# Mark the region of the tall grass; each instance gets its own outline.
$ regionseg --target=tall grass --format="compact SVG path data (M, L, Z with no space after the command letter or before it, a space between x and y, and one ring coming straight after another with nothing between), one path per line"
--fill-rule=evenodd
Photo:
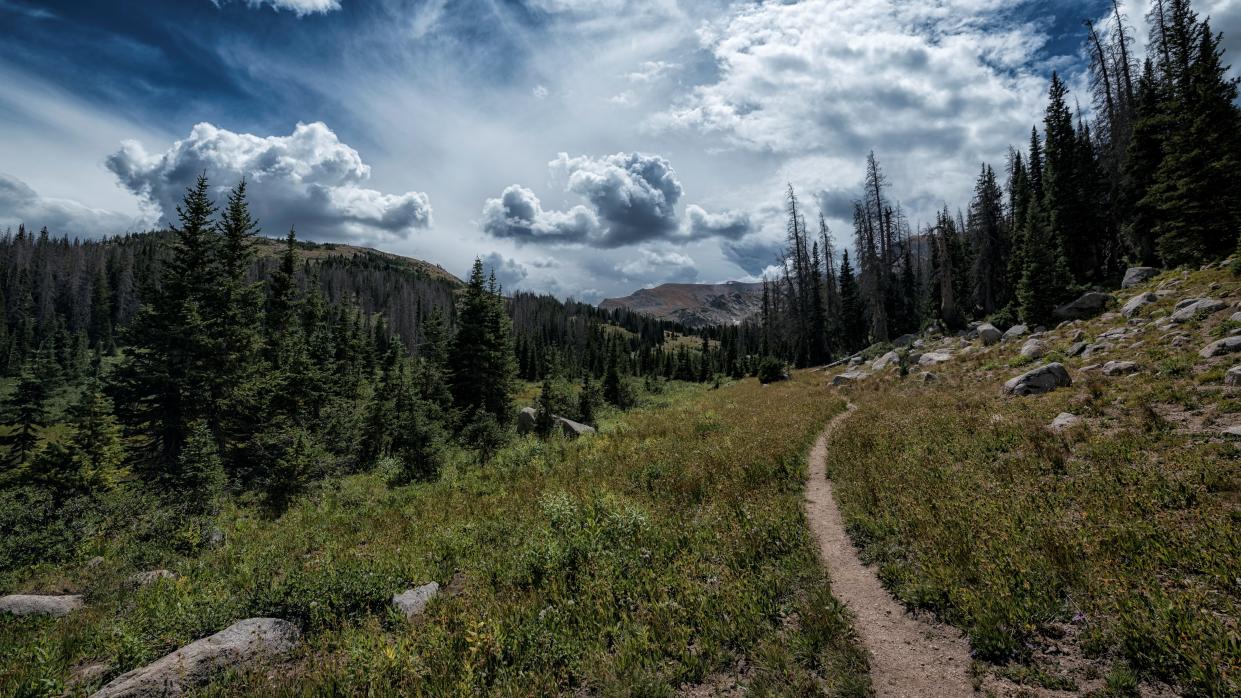
M328 481L273 522L250 507L232 507L222 517L226 545L198 556L168 561L182 577L133 591L123 584L135 552L101 543L109 562L90 572L76 565L29 577L27 587L61 577L86 590L91 609L59 620L0 618L0 695L38 695L62 690L75 666L102 661L111 677L244 616L273 615L297 621L307 634L303 646L279 665L228 676L203 690L209 694L543 695L584 691L604 695L667 695L719 673L736 676L756 694L867 694L865 655L858 649L843 607L831 598L804 521L801 500L804 455L814 435L842 405L816 378L763 387L751 380L715 391L685 386L664 392L664 404L605 421L602 435L573 442L517 440L484 467L463 461L449 466L440 481L389 490L381 472ZM452 588L411 623L387 608L389 595L432 579Z
M1033 647L1073 626L1086 654L1205 695L1241 694L1241 533L1238 512L1241 472L1237 444L1173 431L1150 409L1176 387L1159 379L1096 382L1038 397L1004 401L993 386L966 371L930 386L878 385L856 394L858 408L830 442L828 465L848 528L889 589L909 606L931 610L965 630L978 657L999 662L1028 659ZM1064 408L1095 420L1062 436L1045 427Z

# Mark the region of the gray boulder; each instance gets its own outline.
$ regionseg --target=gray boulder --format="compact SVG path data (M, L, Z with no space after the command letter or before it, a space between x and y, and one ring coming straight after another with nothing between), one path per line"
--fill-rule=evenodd
M1069 357L1076 357L1082 354L1089 345L1083 341L1078 341L1073 344L1067 349L1066 354Z
M1237 366L1232 368L1225 374L1224 383L1229 386L1241 386L1241 366Z
M1014 396L1021 396L1045 393L1060 387L1067 387L1072 385L1072 381L1065 367L1059 363L1049 363L1013 378L1006 382L1002 389L1003 395Z
M1108 343L1089 344L1082 352L1081 355L1083 358L1092 356L1096 354L1108 352L1112 350L1113 346Z
M165 569L159 569L137 573L131 576L128 581L131 586L144 586L162 580L175 580L177 577L176 573Z
M1059 319L1069 320L1090 318L1102 313L1109 305L1115 301L1114 297L1109 294L1092 291L1084 294L1071 302L1053 309L1053 316Z
M988 323L984 323L977 328L978 338L986 345L992 345L1000 341L1003 335L996 327Z
M1117 376L1135 373L1139 370L1139 366L1135 362L1129 361L1110 361L1103 365L1102 371L1104 375L1111 376Z
M438 582L432 582L418 587L408 589L404 592L393 596L391 602L392 606L407 618L412 618L422 613L428 604L439 592L440 588Z
M293 649L300 637L300 632L296 626L282 619L270 618L253 618L240 621L213 635L195 641L150 664L121 675L93 694L92 698L110 698L152 696L174 696L205 683L223 672L262 659L278 655Z
M1023 336L1029 332L1028 327L1023 324L1018 324L1009 328L1003 335L1002 340L1008 340Z
M1121 285L1122 288L1130 288L1141 284L1155 277L1160 273L1158 269L1151 267L1131 267L1126 270Z
M1201 358L1213 358L1234 353L1241 351L1241 336L1233 336L1221 339L1210 344L1203 348L1200 352Z
M871 365L871 370L877 372L882 371L893 366L899 366L900 362L900 358L896 351L890 351L874 361Z
M858 366L862 364L865 360L860 356L854 356L850 358L848 365L851 366Z
M907 347L913 344L917 340L917 336L913 334L905 334L896 338L892 343L896 347Z
M1177 304L1170 318L1175 323L1182 323L1192 320L1200 314L1208 314L1216 312L1227 307L1226 303L1217 299L1206 298L1204 299L1187 299Z
M7 613L15 615L46 615L57 617L66 615L85 606L82 596L78 595L34 595L18 594L0 597L0 613Z
M919 379L924 383L929 383L934 382L938 379L937 375L931 372L923 372L919 374Z
M1154 293L1146 292L1135 296L1125 303L1120 312L1126 317L1132 318L1141 312L1142 308L1153 303L1157 302L1158 298Z
M1081 418L1070 413L1062 412L1055 418L1049 426L1054 431L1060 432L1071 428L1081 422Z
M832 386L848 385L866 378L868 374L860 370L851 370L833 377L832 382Z
M519 434L525 434L533 431L537 420L538 411L532 407L523 407L518 415L517 424L517 429Z
M920 356L917 363L922 366L932 366L949 361L953 358L951 353L944 352L928 352Z
M1025 342L1020 351L1020 356L1027 359L1036 359L1041 358L1047 353L1048 347L1041 339L1031 338Z
M576 438L587 435L592 435L596 433L595 428L563 417L553 416L554 421L559 425L564 435L570 438Z

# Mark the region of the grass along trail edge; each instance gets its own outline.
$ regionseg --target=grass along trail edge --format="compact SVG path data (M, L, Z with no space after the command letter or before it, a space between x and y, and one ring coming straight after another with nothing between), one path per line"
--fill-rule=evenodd
M915 619L883 588L877 576L862 563L847 534L825 470L827 444L831 435L852 413L854 406L850 404L848 410L834 417L814 445L808 459L809 476L806 491L806 515L824 563L828 568L833 596L845 604L856 616L854 627L870 656L871 678L876 696L911 697L934 695L946 698L953 696L972 696L974 692L968 673L970 658L968 642L956 630Z

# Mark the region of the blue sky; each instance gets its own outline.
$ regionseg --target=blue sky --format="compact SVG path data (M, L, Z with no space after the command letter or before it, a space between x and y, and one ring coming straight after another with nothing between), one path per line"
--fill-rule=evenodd
M0 58L0 227L19 222L83 236L143 228L165 221L188 178L204 168L220 187L247 176L265 232L277 236L294 223L306 238L355 242L428 259L462 273L476 254L496 264L508 286L594 300L660 282L754 277L769 263L782 226L779 209L784 182L792 182L811 207L822 206L842 243L849 232L841 210L857 187L866 150L875 149L899 199L917 221L945 203L964 206L980 161L1001 164L1006 144L1021 141L1040 114L1048 74L1058 68L1080 89L1082 18L1105 13L1104 0L1011 3L997 0L806 0L802 2L736 3L713 0L198 0L64 1L0 0L0 37L9 49ZM1198 3L1227 32L1241 14L1237 0ZM1143 34L1141 2L1125 2L1131 21Z

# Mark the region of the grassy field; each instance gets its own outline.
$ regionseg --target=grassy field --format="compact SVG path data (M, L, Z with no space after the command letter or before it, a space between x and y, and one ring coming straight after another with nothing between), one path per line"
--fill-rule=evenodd
M1043 396L1002 399L1000 384L1029 367L1017 357L1022 340L971 352L935 369L940 380L922 385L915 374L874 376L847 391L859 408L830 443L828 464L849 530L890 590L911 607L928 609L965 630L982 669L1040 687L1135 695L1139 680L1173 683L1180 691L1200 695L1241 695L1241 448L1222 429L1241 424L1241 391L1223 386L1223 373L1237 357L1203 360L1197 355L1202 346L1236 328L1229 309L1170 330L1157 328L1159 321L1130 325L1134 331L1103 356L1065 359L1071 333L1081 329L1088 339L1126 323L1122 316L1101 318L1049 333L1050 357L1068 365L1075 385ZM1120 293L1120 301L1163 284L1171 293L1144 313L1145 318L1166 316L1177 299L1209 296L1231 301L1241 297L1236 280L1217 270L1189 275L1167 274L1145 288ZM1136 375L1108 377L1081 367L1111 360L1133 360L1141 367ZM1047 425L1062 411L1084 419L1066 432L1054 433ZM1190 336L1180 348L1171 346L1175 331Z
M83 537L79 563L9 572L14 586L3 591L82 591L90 608L61 619L0 617L0 695L75 695L241 618L268 615L294 620L306 631L302 646L279 664L223 677L204 694L539 695L570 693L647 696L674 695L681 687L737 679L757 695L866 695L867 668L843 608L831 598L800 508L805 453L814 436L844 404L825 387L822 374L806 374L789 383L762 388L753 379L719 389L672 384L650 406L625 414L605 414L599 436L574 442L518 439L486 466L458 459L437 482L389 489L383 471L325 482L278 519L263 518L255 508L232 506L220 517L226 543L195 557L152 554L141 542ZM433 579L449 589L412 623L400 618L386 605L391 594ZM172 568L180 578L133 590L123 581L134 572L156 567ZM93 664L103 673L86 683L73 683ZM96 554L105 561L92 569L83 562Z

